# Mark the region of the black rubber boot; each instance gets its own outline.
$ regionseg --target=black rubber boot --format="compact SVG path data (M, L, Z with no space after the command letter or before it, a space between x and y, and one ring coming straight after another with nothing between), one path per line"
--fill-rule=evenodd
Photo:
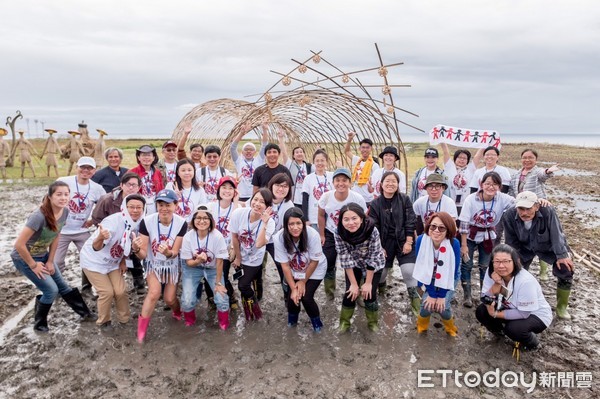
M47 317L50 310L53 304L45 304L40 302L41 295L37 295L35 304L34 325L34 330L40 332L48 332L49 330L47 323Z
M81 294L77 288L73 288L69 293L62 295L62 297L69 306L81 317L81 321L93 321L97 320L97 315L91 312L81 296Z

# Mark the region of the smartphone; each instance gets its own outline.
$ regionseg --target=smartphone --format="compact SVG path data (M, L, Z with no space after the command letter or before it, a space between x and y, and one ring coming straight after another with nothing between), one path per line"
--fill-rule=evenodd
M233 280L235 281L241 278L244 274L244 272L242 268L238 269L233 275Z

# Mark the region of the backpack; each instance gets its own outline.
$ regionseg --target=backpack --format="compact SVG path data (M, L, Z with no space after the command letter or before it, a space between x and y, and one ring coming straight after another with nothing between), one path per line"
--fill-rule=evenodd
M207 166L201 168L202 181L205 182L206 182L206 170ZM219 169L222 177L227 175L224 167L220 166L219 165Z

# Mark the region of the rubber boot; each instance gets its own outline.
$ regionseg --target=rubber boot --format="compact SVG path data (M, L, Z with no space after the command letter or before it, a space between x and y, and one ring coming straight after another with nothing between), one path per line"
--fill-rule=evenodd
M41 295L36 296L36 297L35 305L34 324L34 330L40 332L48 332L49 330L47 323L47 317L50 310L53 304L45 304L40 302Z
M539 341L536 335L532 332L530 332L530 336L527 342L523 342L522 345L522 350L525 351L531 351L539 349Z
M376 310L369 310L365 308L365 314L368 322L368 326L369 330L373 332L377 332L379 330L378 323L379 312Z
M330 279L326 278L322 281L324 281L324 288L327 299L332 300L334 299L335 295L336 286L336 282L335 279Z
M456 337L457 335L458 330L454 322L454 318L453 317L448 320L446 320L442 319L442 323L447 334L453 337Z
M385 281L381 282L380 282L378 286L378 295L383 296L387 293L387 282Z
M196 314L195 310L194 310L187 312L183 312L184 322L185 320L185 326L192 326L195 324L196 320Z
M310 319L314 332L319 333L321 332L323 325L321 320L319 316L311 318Z
M340 315L340 324L339 329L340 333L343 333L348 331L351 325L351 319L354 313L355 309L356 308L350 308L342 306L341 312Z
M420 334L427 331L428 329L429 324L430 320L430 316L424 317L420 316L420 315L421 314L417 315L417 332Z
M463 306L468 308L472 308L473 304L471 296L471 286L470 282L465 282L464 280L461 284L463 289L464 297Z
M539 280L542 281L547 281L548 279L548 274L547 276L548 268L548 264L542 260L540 260L539 263L540 267L539 276Z
M246 320L249 321L254 320L251 307L251 301L253 300L242 299L242 303Z
M299 317L299 314L297 313L288 313L288 327L294 327L297 325Z
M407 287L407 291L409 295L411 307L411 309L415 317L419 315L421 304L421 299L419 295L416 287Z
M557 316L561 319L570 320L571 317L567 309L568 305L568 301L570 294L570 290L562 289L558 288L557 291L557 301L556 312Z
M96 321L97 319L97 314L92 313L82 298L81 294L77 288L73 288L71 291L66 294L62 295L62 297L65 301L81 318L81 322Z
M138 318L138 326L137 337L138 343L143 343L145 339L146 334L150 320L150 317L146 318L142 316L141 317L141 313Z
M178 321L181 321L182 319L183 314L180 308L178 308L172 310L172 318Z
M228 329L229 325L229 310L225 311L218 311L217 313L219 325L220 329L224 331Z
M262 312L258 301L252 301L251 305L251 309L255 320L259 320L262 319Z

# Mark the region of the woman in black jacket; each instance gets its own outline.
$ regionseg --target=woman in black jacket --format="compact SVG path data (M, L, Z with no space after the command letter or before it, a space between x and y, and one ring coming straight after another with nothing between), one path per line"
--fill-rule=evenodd
M414 248L414 235L416 224L416 217L414 213L412 204L408 196L398 191L399 183L399 177L393 172L385 172L382 177L381 184L381 195L370 204L369 216L373 221L380 233L382 246L384 250L386 261L379 286L380 294L386 291L386 278L389 270L393 267L394 259L397 259L407 288L413 312L416 315L420 308L420 298L416 287L418 282L412 277L416 256Z

